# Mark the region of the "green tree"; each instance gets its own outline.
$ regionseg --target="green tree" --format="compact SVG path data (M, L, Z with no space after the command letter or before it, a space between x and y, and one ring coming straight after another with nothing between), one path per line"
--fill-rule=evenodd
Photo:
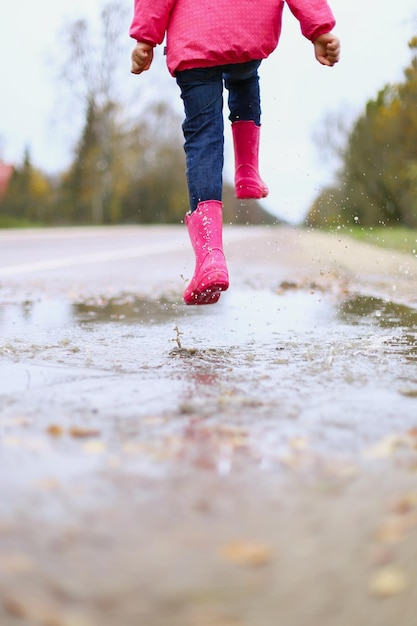
M75 154L72 166L63 178L63 200L66 207L65 214L72 221L98 224L103 223L117 223L121 215L121 197L126 192L122 167L124 137L122 128L117 122L116 111L119 106L109 101L105 109L99 108L93 99L88 105L84 129L75 150Z
M53 221L53 207L54 187L51 180L37 168L33 167L29 150L26 148L22 164L16 167L12 176L6 192L0 202L1 225L15 225L28 223L49 224Z
M395 225L400 224L410 227L417 227L417 155L415 149L417 138L417 58L417 38L413 38L409 45L413 55L410 66L404 72L404 83L386 86L378 93L376 98L368 102L363 114L357 119L347 137L344 149L340 153L342 163L336 178L336 185L322 191L314 203L307 219L308 223L316 226L358 222L363 225Z
M128 188L124 200L123 216L125 221L132 221L146 223L158 223L177 222L183 218L188 206L188 198L185 179L185 159L182 146L181 127L181 120L168 103L162 101L153 103L146 116L134 121L126 130L124 153L124 172L129 178Z
M63 177L62 192L62 217L71 221L90 223L98 223L117 222L121 214L120 200L117 196L120 192L120 164L124 139L124 134L120 117L122 107L117 95L117 75L122 47L120 38L124 32L124 9L120 2L110 1L104 5L101 14L99 38L94 39L89 25L86 20L78 20L67 27L65 36L67 45L68 55L64 61L62 75L76 101L80 104L85 118L81 136L75 146L73 164Z
M79 20L67 28L68 57L64 63L64 78L81 105L85 118L81 135L75 147L72 165L62 178L61 216L63 220L87 223L156 222L177 221L179 215L183 215L186 201L182 144L180 135L181 121L165 98L156 99L154 88L150 104L141 92L142 111L137 106L134 114L128 114L127 104L119 97L118 62L123 46L120 41L126 30L120 26L124 16L124 8L118 1L105 3L101 16L101 36L95 41L85 20ZM123 59L124 67L129 57L127 53Z

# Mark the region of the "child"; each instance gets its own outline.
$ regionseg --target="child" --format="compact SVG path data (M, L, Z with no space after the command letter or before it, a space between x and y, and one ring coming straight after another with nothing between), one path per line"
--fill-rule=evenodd
M222 182L224 138L223 117L223 83L227 90L234 146L236 196L241 199L267 197L268 189L258 173L259 138L261 113L258 69L262 59L266 58L277 46L280 34L284 0L135 0L134 13L129 35L138 42L132 53L132 72L137 75L149 69L153 59L153 48L167 37L167 63L170 73L175 77L180 89L185 111L183 127L190 209L185 220L196 258L194 275L184 294L185 304L213 304L230 285L222 244ZM313 42L316 59L323 65L332 66L339 61L340 47L338 38L331 33L336 22L326 0L286 0L291 11L299 21L303 35Z

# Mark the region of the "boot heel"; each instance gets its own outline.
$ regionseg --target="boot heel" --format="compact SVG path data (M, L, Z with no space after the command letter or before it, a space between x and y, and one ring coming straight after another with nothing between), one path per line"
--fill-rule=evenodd
M259 199L267 197L268 193L268 189L265 186L261 187L255 185L242 184L236 186L236 199Z

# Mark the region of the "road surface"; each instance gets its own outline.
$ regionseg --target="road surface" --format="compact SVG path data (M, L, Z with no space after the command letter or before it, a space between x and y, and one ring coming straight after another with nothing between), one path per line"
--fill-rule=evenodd
M215 306L185 308L180 297L194 267L185 227L140 227L47 229L0 232L0 435L0 626L89 626L339 626L414 626L417 613L417 288L417 259L336 236L284 227L226 227L224 238L232 285Z

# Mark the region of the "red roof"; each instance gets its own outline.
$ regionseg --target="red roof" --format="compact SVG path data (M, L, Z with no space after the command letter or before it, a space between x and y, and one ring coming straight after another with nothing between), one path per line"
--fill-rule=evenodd
M14 171L14 166L6 163L0 162L0 196L4 195L6 191L11 177Z

